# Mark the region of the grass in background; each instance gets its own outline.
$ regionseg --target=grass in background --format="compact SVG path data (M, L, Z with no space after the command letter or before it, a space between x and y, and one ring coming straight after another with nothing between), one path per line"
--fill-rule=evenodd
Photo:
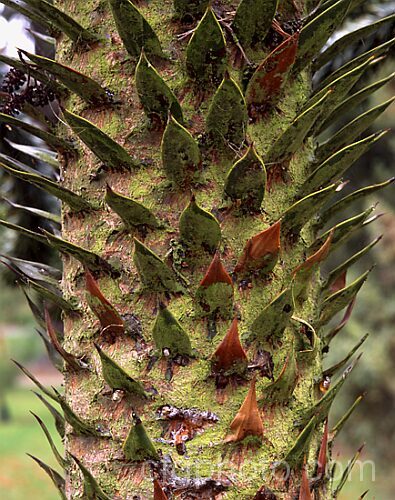
M29 389L14 388L7 395L7 400L11 415L11 420L7 423L0 423L0 498L10 500L57 500L59 496L50 479L31 458L27 456L26 451L36 456L61 473L59 467L54 458L48 443L41 429L33 416L29 413L28 408L40 416L49 429L58 449L62 449L60 438L56 431L52 417L34 394Z

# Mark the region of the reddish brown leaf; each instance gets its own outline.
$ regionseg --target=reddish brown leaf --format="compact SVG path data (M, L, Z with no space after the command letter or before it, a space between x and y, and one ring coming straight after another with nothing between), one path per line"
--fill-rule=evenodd
M280 236L281 222L277 220L277 222L265 230L250 238L247 242L240 258L235 268L235 272L246 271L244 270L260 269L266 267L269 262L274 264L280 249Z
M314 265L319 263L323 261L327 256L329 252L334 232L334 230L332 230L328 237L322 246L312 255L308 258L293 271L294 276L300 271L309 271Z
M230 276L227 272L222 263L218 252L216 252L215 256L210 264L204 277L200 283L200 286L207 287L213 284L218 283L224 283L229 284L233 286L232 280Z
M154 479L153 484L154 482L154 500L168 500L168 497L164 492L158 480Z
M238 365L241 367L247 364L247 356L241 344L239 336L237 319L235 318L232 323L230 328L221 342L213 355L213 370L216 372L225 371L225 372Z
M124 330L124 324L122 319L115 309L104 296L98 286L96 281L88 269L85 270L86 289L89 295L88 300L90 307L99 320L102 328L104 330L111 335L116 335L122 333Z
M301 485L299 495L299 500L312 500L312 496L310 492L310 487L306 469L306 468L305 464L302 469L301 480Z
M246 96L246 100L250 113L255 107L259 108L272 103L278 95L284 84L294 63L298 44L299 34L297 31L294 35L290 36L271 52L262 62L258 67L251 79L247 87Z
M46 327L48 335L55 349L70 367L75 370L78 370L82 368L82 366L75 356L69 353L63 348L58 339L53 325L48 311L46 308L44 309L45 317Z
M330 290L331 294L332 294L342 289L346 286L346 278L347 270L344 270L332 284L331 283Z
M319 451L317 463L317 474L318 478L324 477L326 473L327 460L327 456L328 434L329 433L328 426L328 420L326 420L323 434Z
M253 379L251 383L249 391L243 403L234 419L230 425L232 433L225 438L225 442L236 442L241 441L248 436L255 436L259 438L263 438L264 432L262 420L259 411L256 398L255 379Z
M327 343L328 343L339 333L342 328L346 325L350 318L356 301L356 297L354 297L351 302L350 302L340 323L327 334L325 338Z

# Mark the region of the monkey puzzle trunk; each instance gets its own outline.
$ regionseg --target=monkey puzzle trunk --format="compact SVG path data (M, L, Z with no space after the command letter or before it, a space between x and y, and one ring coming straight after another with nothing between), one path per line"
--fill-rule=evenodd
M33 64L54 76L74 93L64 101L63 122L80 141L79 156L65 156L62 170L64 191L56 194L64 200L62 238L46 233L49 242L64 254L63 291L66 299L78 299L79 307L66 311L64 341L58 348L65 360L65 395L50 393L65 413L66 480L64 498L114 499L217 498L294 499L331 498L327 468L328 440L344 425L342 421L328 437L327 414L350 368L328 389L328 379L346 364L350 356L323 374L322 357L329 341L322 330L331 318L352 301L367 275L346 287L337 273L325 288L319 277L319 264L356 229L363 225L367 212L317 237L323 222L316 216L334 194L346 169L379 136L373 136L314 160L314 136L327 124L372 59L368 57L347 68L313 94L310 64L346 14L352 1L325 2L314 15L309 8L275 0L209 1L154 0L136 5L126 0L65 0L60 7L90 31L62 17L50 4L29 0L33 8L46 7L41 14L64 28L57 52L59 64L25 53ZM58 342L47 315L48 332L54 343Z

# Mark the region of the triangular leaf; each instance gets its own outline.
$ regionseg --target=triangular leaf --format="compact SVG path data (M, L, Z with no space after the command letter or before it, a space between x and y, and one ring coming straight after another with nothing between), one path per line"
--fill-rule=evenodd
M70 453L69 454L77 464L79 468L82 473L84 480L84 498L87 500L113 500L106 493L105 494L93 476L89 471L82 463L79 459Z
M224 79L221 83L216 92L210 105L206 119L206 130L213 142L217 145L222 145L239 148L245 140L248 117L245 99L237 83L226 74Z
M291 345L289 350L292 351L288 355L282 368L277 378L267 386L264 388L261 401L266 405L281 404L286 404L290 399L295 389L298 373L295 355L293 345Z
M201 208L196 202L194 197L192 197L191 201L181 214L179 222L180 238L183 243L192 248L198 248L202 247L211 252L215 251L221 240L221 229L217 220L211 213Z
M189 356L192 354L191 342L186 332L168 309L164 305L160 305L157 317L153 329L153 338L157 349L162 356L166 350L172 359L179 354Z
M132 462L141 461L149 459L154 460L159 460L159 456L152 442L148 436L140 418L134 415L134 423L123 445L123 449L126 459Z
M82 117L75 114L63 108L63 116L68 124L81 140L105 165L116 170L125 169L129 170L139 166L138 162L130 156L126 150L91 122Z
M137 202L132 199L115 192L107 185L105 200L108 205L112 208L122 220L127 228L132 231L138 228L145 227L158 228L159 224L156 218L150 210L140 203Z
M316 418L313 416L301 432L292 446L286 455L282 462L293 469L295 469L299 467L303 461L304 457L308 454L311 438L317 424Z
M189 77L193 80L203 83L219 84L223 78L226 68L226 42L220 25L211 7L209 6L196 28L188 44L186 51L186 69Z
M212 368L215 373L224 372L227 374L234 372L242 372L246 369L248 360L245 352L241 344L238 329L238 320L235 318L226 334L212 356Z
M278 0L241 0L237 8L235 16L232 23L232 27L238 39L244 47L250 47L250 46L263 41L271 26L271 24L277 10Z
M266 180L266 170L263 161L252 144L242 158L235 162L227 175L225 182L224 190L225 196L230 198L232 202L240 205L242 211L248 212L251 211L255 212L259 211L265 194Z
M121 38L128 53L135 58L139 58L142 48L149 55L163 57L162 49L157 36L150 25L135 5L129 0L109 0L110 7L112 12L118 33Z
M182 109L177 99L172 91L146 57L143 50L137 65L135 75L137 92L142 106L145 113L151 122L163 125L167 120L170 112L178 122L183 123Z
M202 160L200 151L197 143L189 132L172 116L170 116L162 138L161 149L162 163L165 174L169 179L178 185L183 185L191 181L200 168Z

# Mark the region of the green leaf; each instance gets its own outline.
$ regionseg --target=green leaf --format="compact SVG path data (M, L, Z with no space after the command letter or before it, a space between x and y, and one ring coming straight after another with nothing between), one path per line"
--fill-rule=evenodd
M328 323L333 316L334 316L348 305L356 295L366 280L371 270L368 270L348 286L332 294L323 301L321 308L317 329Z
M57 137L53 134L47 131L30 124L30 123L2 113L0 113L0 123L23 130L41 139L49 146L55 149L62 151L75 151L71 143Z
M182 18L188 15L193 16L191 17L196 17L204 13L209 3L209 0L173 0L174 8L175 12L178 16Z
M144 397L146 396L144 388L141 383L135 380L131 377L115 362L103 351L99 345L95 344L95 346L100 356L101 361L103 378L110 387L115 390L123 390L131 394Z
M263 405L284 404L288 403L295 389L297 380L298 373L295 354L292 344L287 350L289 353L281 370L277 378L267 386L264 388L262 397L260 401Z
M63 115L68 124L80 139L104 164L115 170L125 169L129 170L139 166L139 163L129 155L127 151L105 133L88 120L63 108Z
M53 483L56 487L59 493L62 500L67 500L65 492L65 480L58 472L36 457L28 453L26 454L35 461L48 475L51 479Z
M386 42L367 51L361 54L345 64L338 69L332 73L319 84L319 89L331 84L335 80L354 69L356 67L364 63L369 63L385 54L394 45L395 41L395 37Z
M48 244L48 242L46 238L42 235L38 233L34 232L23 227L9 222L4 220L0 219L0 226L2 226L16 231L24 236L25 236L39 242L39 243Z
M59 402L58 399L56 392L55 394L43 386L32 373L29 372L29 370L15 360L12 360L16 365L33 383L47 396L51 399L56 402Z
M39 424L45 435L48 441L56 460L57 461L61 468L66 470L68 466L68 461L61 456L54 443L49 431L48 430L45 424L39 416L34 413L35 412L30 411L30 412L35 418Z
M258 43L262 43L270 28L276 12L278 4L278 0L241 0L237 8L232 27L238 39L244 47L250 47Z
M188 75L191 79L201 83L219 85L223 78L227 66L226 53L226 41L220 25L215 15L210 6L209 6L196 28L188 44L186 51L186 68Z
M40 394L34 391L33 392L46 407L49 411L53 417L55 422L55 426L62 440L65 434L65 420L63 415L52 405Z
M89 500L113 500L113 497L109 497L101 488L94 477L78 458L69 452L69 454L77 464L79 468L82 473L84 480L84 499Z
M248 119L248 115L245 100L240 88L236 82L226 74L224 79L217 90L209 108L206 120L206 130L213 142L217 145L223 145L234 148L239 148L245 140Z
M325 142L319 145L315 152L315 161L319 163L346 146L352 142L371 126L374 121L395 101L395 96L387 101L379 105L372 108L348 123L339 130Z
M363 155L372 145L383 137L388 131L379 131L357 142L350 144L334 154L322 163L309 175L300 189L300 193L310 193L332 182L339 180L355 161Z
M368 252L380 241L382 237L380 236L367 245L358 252L338 266L329 273L327 278L324 284L322 289L324 292L328 292L331 286L337 279L346 270Z
M169 268L165 264L158 256L136 238L134 240L135 246L134 261L141 279L143 288L150 292L162 292L179 293L183 292L183 288L176 280L175 273Z
M49 300L66 312L71 313L79 311L78 302L75 300L66 300L59 292L57 293L48 288L41 285L32 280L28 280L27 283L28 287L33 289L39 297L45 301Z
M82 419L75 413L62 395L54 388L53 389L56 395L56 400L60 405L64 413L65 419L72 428L74 434L79 435L89 436L96 437L108 437L107 433L95 428L90 424Z
M83 198L72 191L60 185L56 182L40 174L32 169L28 169L32 171L24 171L20 170L21 164L6 155L0 154L0 167L10 174L37 187L46 191L50 194L58 198L68 205L72 211L78 212L92 209L92 205Z
M281 230L283 235L299 235L301 230L307 222L311 220L312 218L336 191L337 184L331 184L331 185L307 195L296 202L283 213L281 217ZM301 190L303 193L303 186Z
M84 101L93 105L101 105L111 103L111 93L102 87L95 81L89 77L69 67L48 58L30 53L26 51L19 49L19 52L29 58L29 60L41 70L50 74L58 80L67 88L74 93L81 97Z
M344 366L351 358L359 348L366 340L368 338L369 334L365 334L360 340L343 359L323 372L323 378L327 377L332 378L338 371L344 367Z
M121 38L128 53L135 58L139 58L142 48L149 55L163 57L162 49L157 36L150 25L135 5L129 0L109 0L110 7L112 12L118 33Z
M329 38L333 33L341 24L350 6L352 0L340 0L332 5L326 10L319 15L314 17L311 21L304 25L300 33L297 55L297 63L298 69L302 69L314 59Z
M60 215L42 210L34 207L29 207L18 204L4 197L3 196L2 200L6 201L9 205L15 209L23 211L34 215L38 217L46 219L57 224L61 224L61 219Z
M320 131L325 129L333 122L347 114L350 109L355 109L366 99L374 92L379 89L387 83L392 80L395 75L395 72L386 77L363 88L340 103L330 112L322 123L320 127Z
M60 31L70 38L74 42L77 44L86 45L90 45L98 41L98 36L84 28L68 15L60 10L51 3L44 0L25 0L25 3L37 11L43 17Z
M369 65L371 61L369 60L364 62L344 75L340 75L337 79L330 83L321 90L314 93L304 106L303 111L318 101L330 90L331 92L327 97L321 114L309 132L317 135L317 131L323 131L323 124L335 108L341 104L355 84L357 83L361 76Z
M313 416L301 432L290 449L281 463L285 464L292 469L298 468L302 463L305 457L308 453L312 436L317 424L316 418Z
M136 87L138 96L145 113L151 122L163 125L167 121L169 113L175 117L178 122L183 123L182 109L177 99L172 91L146 57L143 50L135 71Z
M291 318L294 310L294 303L292 287L289 287L284 290L267 305L257 317L251 325L251 337L257 339L259 343L266 342L275 344L279 341L281 341L283 333Z
M192 352L191 343L187 334L172 314L164 305L160 305L157 317L153 329L153 338L157 349L162 356L165 350L168 350L171 358L173 358L178 355L183 355L190 356Z
M247 86L245 94L249 115L252 119L257 119L271 107L278 100L281 91L288 79L290 71L294 64L298 44L299 32L296 32L294 35L290 36L274 49L261 63L256 69Z
M363 444L357 451L352 458L348 463L341 477L339 482L336 487L335 491L333 493L333 498L338 498L338 496L342 489L346 483L350 475L351 471L359 457L361 453L364 446Z
M11 256L3 254L0 254L0 257L4 258L8 261L25 276L29 279L44 283L45 284L54 287L55 289L59 289L59 282L62 277L62 272L58 269L51 266L45 264L21 259Z
M58 160L58 156L56 152L46 148L42 147L20 144L14 142L4 137L5 142L12 148L29 156L35 160L46 163L56 171L61 167Z
M197 143L189 132L174 118L170 116L162 138L161 149L162 164L165 173L168 178L178 185L183 185L191 181L200 168L202 160L200 151Z
M320 228L327 224L329 220L349 206L349 205L358 200L390 185L395 181L395 177L381 183L376 184L365 187L358 190L354 191L347 196L342 198L335 203L329 207L319 216L319 220L316 227Z
M233 203L237 203L241 202L240 206L241 210L247 212L251 211L255 212L259 211L264 198L267 179L265 165L252 144L242 158L237 161L231 168L225 181L224 192L226 197L229 197Z
M330 253L332 252L347 240L360 228L371 221L368 218L374 209L374 206L367 209L361 213L353 217L339 223L329 229L314 241L312 245L310 246L309 251L314 251L320 247L333 229L335 230L330 249Z
M124 223L127 229L131 231L143 227L158 228L159 224L156 218L150 210L143 205L137 202L132 199L115 192L107 185L105 200L108 205L117 213Z
M214 252L218 246L221 240L221 230L217 219L210 213L199 206L196 202L194 197L192 197L191 201L181 214L179 222L180 238L183 243L193 248L198 248L202 247L210 252Z
M148 436L144 427L139 417L134 416L135 422L130 431L123 445L123 449L126 459L132 462L142 461L148 459L155 460L159 460L159 456L152 442Z
M288 160L299 150L313 125L322 113L325 106L327 97L331 94L331 90L329 90L321 96L319 100L315 102L308 108L297 116L290 125L271 147L265 159L268 163L274 163L283 160Z
M362 395L356 399L352 405L336 424L331 431L332 439L332 440L336 437L343 427L355 409L359 404L362 400L364 396Z
M316 71L325 64L334 59L339 54L345 51L353 44L357 42L359 43L366 37L374 33L385 24L395 20L395 14L392 14L372 23L370 23L363 27L353 31L338 39L333 43L324 51L319 54L314 63L313 66L314 71Z
M50 245L63 254L69 255L79 261L82 265L87 267L92 271L102 272L103 273L116 274L116 273L112 266L97 254L54 235L48 231L42 230Z

